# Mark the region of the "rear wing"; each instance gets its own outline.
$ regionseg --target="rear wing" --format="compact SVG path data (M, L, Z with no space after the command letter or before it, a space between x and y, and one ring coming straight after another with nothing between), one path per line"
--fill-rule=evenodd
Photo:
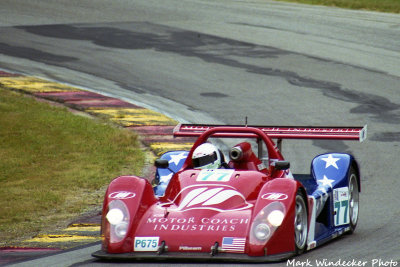
M222 125L178 124L175 128L173 133L174 137L197 137L209 129L217 127L240 127L238 128L250 127L257 128L261 130L271 138L278 139L278 143L280 143L282 139L316 139L339 140L356 140L363 142L367 136L367 125L360 127L324 127L302 126L266 126ZM225 134L221 133L212 136L229 137L255 137L245 133Z

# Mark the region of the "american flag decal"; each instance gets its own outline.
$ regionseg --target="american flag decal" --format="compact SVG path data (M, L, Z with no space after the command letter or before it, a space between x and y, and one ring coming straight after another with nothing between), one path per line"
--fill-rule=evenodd
M243 253L244 253L245 249L246 238L230 237L224 237L222 242L222 246L221 248L224 252Z

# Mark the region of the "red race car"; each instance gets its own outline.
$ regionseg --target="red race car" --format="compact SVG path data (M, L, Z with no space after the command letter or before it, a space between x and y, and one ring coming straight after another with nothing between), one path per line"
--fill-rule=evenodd
M307 175L291 174L290 163L280 154L281 139L308 139L365 140L367 127L287 127L192 125L178 125L174 131L174 137L198 137L190 151L169 152L156 161L157 171L157 183L154 187L148 180L134 176L121 176L111 182L105 194L102 222L103 248L92 255L101 259L164 260L168 259L257 262L284 260L320 245L347 232L352 233L357 226L360 185L360 173L358 164L352 155L341 153L330 153L316 156L311 164L311 173ZM215 140L224 139L230 142L238 138L244 139L229 149L229 161L225 161L224 152L215 145Z

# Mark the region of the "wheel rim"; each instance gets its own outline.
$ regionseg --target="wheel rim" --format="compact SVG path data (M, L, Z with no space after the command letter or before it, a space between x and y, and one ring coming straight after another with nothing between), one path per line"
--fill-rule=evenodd
M356 225L358 219L359 205L359 195L357 179L355 174L350 175L349 188L349 214L352 225Z
M302 197L297 195L296 199L296 203L295 220L294 224L295 228L295 241L297 248L301 249L305 246L307 233L307 212L305 203Z

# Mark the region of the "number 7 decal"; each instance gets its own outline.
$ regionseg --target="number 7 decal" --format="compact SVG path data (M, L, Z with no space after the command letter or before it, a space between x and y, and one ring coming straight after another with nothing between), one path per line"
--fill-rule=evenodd
M338 188L333 190L334 202L334 222L335 226L341 226L339 225L349 224L349 199L348 188L346 187L341 187L343 188Z

